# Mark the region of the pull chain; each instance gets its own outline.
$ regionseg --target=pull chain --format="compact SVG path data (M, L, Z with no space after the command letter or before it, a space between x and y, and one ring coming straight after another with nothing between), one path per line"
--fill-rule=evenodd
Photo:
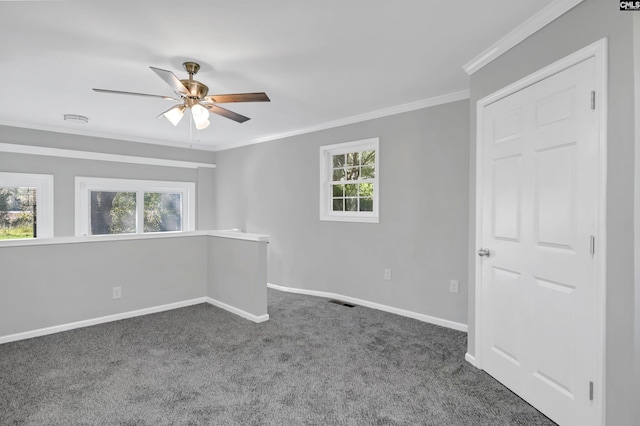
M189 121L190 125L189 124L190 129L189 138L189 148L192 148L192 133L193 119L191 116Z

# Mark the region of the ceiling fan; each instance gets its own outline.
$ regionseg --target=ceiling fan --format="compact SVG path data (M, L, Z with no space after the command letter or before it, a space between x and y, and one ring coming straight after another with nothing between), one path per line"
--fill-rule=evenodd
M186 62L182 65L189 75L188 79L179 80L173 72L153 67L149 67L168 84L179 98L167 96L121 91L93 88L95 92L153 97L180 102L158 116L163 116L175 126L179 123L188 108L191 112L196 128L200 130L208 127L210 123L209 118L209 111L240 123L246 122L250 118L218 106L219 103L243 102L270 102L269 98L265 92L212 95L208 95L208 87L202 83L193 79L194 75L200 70L200 64L193 62Z

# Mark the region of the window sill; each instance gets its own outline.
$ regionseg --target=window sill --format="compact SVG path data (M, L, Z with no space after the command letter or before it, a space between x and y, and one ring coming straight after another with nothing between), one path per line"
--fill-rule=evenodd
M342 216L331 216L324 215L320 216L320 221L333 221L348 222L371 223L379 223L379 217L374 217L368 216L370 217Z
M33 246L64 244L87 243L91 243L111 241L142 240L197 236L210 236L233 239L261 242L269 242L269 235L257 234L228 230L207 230L203 231L177 232L141 234L117 235L107 235L87 237L69 237L47 238L4 240L0 241L0 248L10 247Z

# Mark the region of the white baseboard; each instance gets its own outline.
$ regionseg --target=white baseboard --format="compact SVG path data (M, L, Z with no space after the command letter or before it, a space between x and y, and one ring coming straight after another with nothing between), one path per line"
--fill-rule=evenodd
M269 320L269 315L267 314L259 316L254 315L240 309L206 296L206 302L212 305L220 308L239 316L251 321L255 323L260 323Z
M467 324L460 323L427 315L376 303L334 293L286 287L268 283L268 287L276 290L288 292L328 298L333 298L358 305L391 313L419 320L425 322L453 329L460 331L467 332L468 328Z
M4 336L0 336L0 344L12 342L47 335L69 330L86 327L119 320L145 315L171 310L203 303L208 301L206 297L201 297L193 299L132 311L85 320L24 332Z
M475 357L467 352L465 355L465 360L475 367L479 368L477 364L477 361Z

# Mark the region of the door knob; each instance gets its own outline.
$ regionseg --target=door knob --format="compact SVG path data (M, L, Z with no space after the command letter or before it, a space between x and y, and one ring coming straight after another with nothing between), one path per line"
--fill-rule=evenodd
M490 250L485 248L482 248L478 250L477 254L482 257L489 257L490 255Z

